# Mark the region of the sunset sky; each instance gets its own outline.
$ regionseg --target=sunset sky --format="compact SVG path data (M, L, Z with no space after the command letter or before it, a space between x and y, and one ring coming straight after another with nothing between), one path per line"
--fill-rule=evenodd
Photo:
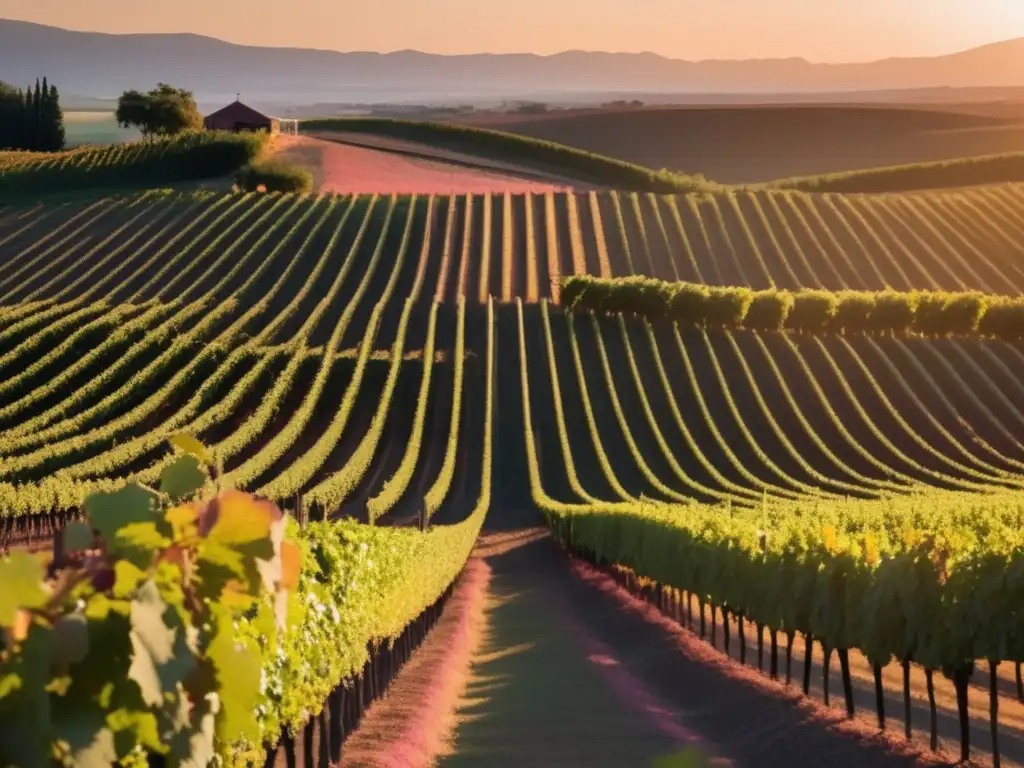
M551 53L566 49L648 51L685 59L782 57L797 56L816 61L859 61L892 56L933 55L1024 35L1024 0L685 0L367 0L179 0L152 3L135 0L0 0L0 16L84 30L115 32L195 32L246 44L385 51L409 48L439 53L512 52Z

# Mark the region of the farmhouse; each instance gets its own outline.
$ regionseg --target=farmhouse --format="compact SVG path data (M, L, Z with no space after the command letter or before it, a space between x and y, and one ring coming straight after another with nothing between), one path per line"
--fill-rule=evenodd
M239 132L265 130L269 133L276 133L279 129L279 121L275 118L269 117L244 104L240 100L236 101L217 111L212 113L205 118L205 128L212 130L225 130Z

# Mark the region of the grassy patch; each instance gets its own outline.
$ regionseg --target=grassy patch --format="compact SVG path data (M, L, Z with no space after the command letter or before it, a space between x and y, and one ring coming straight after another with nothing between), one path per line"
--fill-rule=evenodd
M137 129L120 127L117 123L113 112L93 111L66 111L64 115L66 144L70 148L85 145L105 145L137 140L142 137Z
M247 165L237 172L235 179L240 188L246 191L258 191L261 187L263 191L272 192L307 194L313 190L313 178L311 172L298 165L278 160L270 160Z

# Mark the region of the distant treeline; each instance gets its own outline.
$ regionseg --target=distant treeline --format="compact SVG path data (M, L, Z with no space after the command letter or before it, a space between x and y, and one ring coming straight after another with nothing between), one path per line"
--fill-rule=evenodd
M646 277L604 278L578 274L565 280L559 301L570 310L636 315L655 321L669 321L712 328L743 329L762 331L790 331L815 334L834 333L919 334L932 337L979 336L1011 340L1024 339L1024 298L988 295L979 292L891 291L760 290L663 281Z
M53 152L63 150L65 142L65 134L63 112L60 105L57 87L49 85L44 77L41 83L37 80L34 87L21 90L0 81L0 149Z

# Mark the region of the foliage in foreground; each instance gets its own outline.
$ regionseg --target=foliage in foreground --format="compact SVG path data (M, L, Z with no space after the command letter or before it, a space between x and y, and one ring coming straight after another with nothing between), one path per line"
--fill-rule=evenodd
M608 314L633 314L653 320L666 320L705 327L767 331L789 330L806 333L828 332L898 334L914 333L929 336L980 336L1011 340L1024 339L1024 298L988 295L979 292L887 291L754 290L744 287L720 287L682 282L663 281L648 277L604 278L576 274L564 281L559 300L567 309Z
M664 170L660 171L556 143L499 131L438 122L422 122L385 118L326 118L301 121L301 129L305 132L323 131L372 134L413 141L477 155L482 155L579 174L620 189L669 193L705 191L713 187L701 177L685 175Z
M307 194L313 190L313 175L306 169L294 164L281 161L269 160L246 165L235 174L235 181L242 191L257 191L261 188L267 192L292 193Z
M63 551L47 573L43 557L20 552L0 560L0 721L0 762L19 766L145 764L146 754L164 754L167 765L204 765L214 759L236 766L262 763L266 746L276 744L284 728L294 732L319 711L329 692L366 666L370 645L388 642L438 599L459 573L476 539L489 497L484 494L475 512L462 524L429 530L377 528L348 521L318 523L300 531L273 505L231 489L217 489L203 470L210 458L203 445L181 435L172 441L185 453L163 471L159 491L134 483L89 497L85 506L88 523L72 523L62 534Z
M272 645L286 621L287 591L297 588L300 550L285 538L286 519L274 505L228 489L190 502L208 481L200 460L209 457L195 440L176 439L187 452L162 473L159 491L133 482L113 492L92 494L85 502L86 521L67 525L46 574L42 558L20 551L0 562L0 623L5 635L0 661L0 716L5 724L0 750L4 765L48 765L53 760L72 765L110 765L144 751L166 755L172 764L208 764L215 754L215 742L228 743L259 736L252 700L259 694L265 652L239 634L239 620L244 616L257 623Z
M198 131L183 133L172 137L100 147L86 147L58 153L0 153L0 197L14 197L95 188L143 185L156 185L223 176L255 160L263 150L267 139L265 134Z

